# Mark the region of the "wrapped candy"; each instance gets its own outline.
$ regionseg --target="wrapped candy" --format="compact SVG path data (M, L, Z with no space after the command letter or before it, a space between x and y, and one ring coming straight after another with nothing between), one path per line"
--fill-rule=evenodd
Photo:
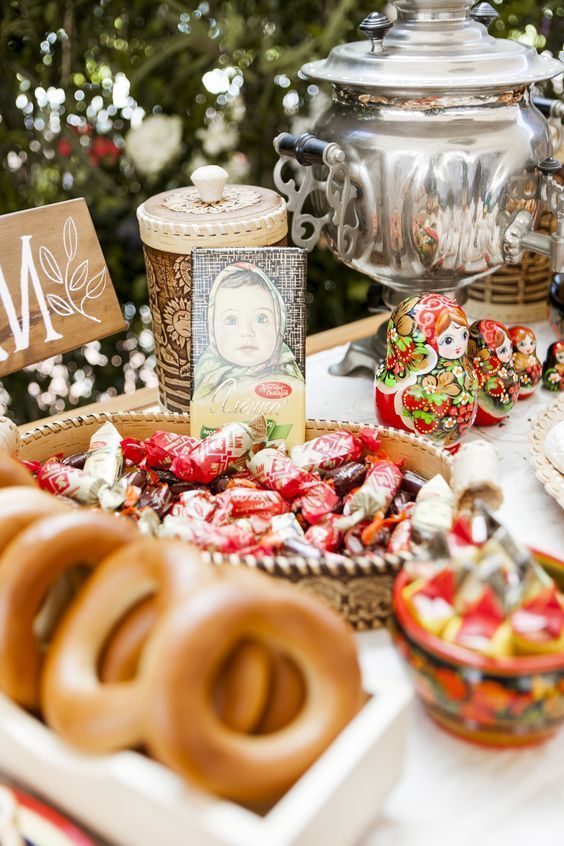
M345 502L343 512L345 516L336 524L341 528L347 528L364 519L372 517L378 512L386 512L398 490L401 483L403 474L393 462L386 460L380 460L373 464L369 470L365 481L362 486L352 493Z
M103 479L109 486L113 485L118 478L122 468L123 460L121 448L121 435L109 420L90 438L88 454L83 469L94 477Z
M159 532L160 537L178 538L197 545L202 548L227 554L242 552L256 543L256 536L249 521L242 520L221 526L216 526L207 522L190 518L168 515L164 520Z
M511 616L511 622L517 654L536 654L543 653L564 652L564 608L555 586L551 584L549 588L542 589L533 597L526 600Z
M195 489L197 490L186 491L180 494L178 501L173 506L171 510L171 515L207 521L211 520L217 508L218 504L214 496L208 490L202 489Z
M181 480L208 483L224 473L234 461L250 453L253 447L265 441L267 432L266 421L264 417L258 417L247 423L231 423L214 432L195 446L188 455L181 455L174 459L172 466L172 470Z
M343 537L343 531L338 528L335 524L337 518L336 515L327 515L318 523L308 528L305 534L305 540L320 549L332 552L336 552L339 548Z
M465 611L461 616L453 617L446 626L442 634L445 640L482 653L491 657L512 655L512 638L511 627L505 620L502 606L492 589L488 586L474 606Z
M200 443L199 439L188 435L162 431L156 431L152 436L144 441L147 464L150 467L157 469L166 469L170 468L175 458L179 456L184 456Z
M137 465L144 463L153 468L165 470L170 468L174 459L180 455L185 455L200 442L199 439L187 435L163 431L157 431L143 442L133 438L122 439L121 445L125 458Z
M212 522L218 525L241 517L248 517L252 515L268 518L285 513L290 510L289 504L275 491L258 489L246 487L233 487L216 496L217 511Z
M418 578L404 589L404 597L413 616L429 631L439 636L447 624L455 615L454 603L455 587L455 580L453 570L445 568L429 579Z
M354 488L360 486L365 480L367 473L367 468L366 464L355 461L343 465L325 474L325 481L330 480L333 485L336 492L339 496L343 497Z
M454 494L445 480L441 475L437 474L421 488L417 496L412 516L412 524L414 529L422 535L427 535L451 529L454 519Z
M303 444L295 446L291 452L291 459L299 467L307 471L326 471L331 470L351 461L355 461L361 456L363 449L362 441L358 437L347 431L338 431L323 434Z
M144 491L140 497L138 503L139 509L148 508L152 510L162 519L170 510L174 502L174 496L166 484L161 484Z
M330 486L320 480L312 474L297 467L290 458L277 450L268 448L260 451L251 459L248 466L253 475L268 489L277 491L285 500L294 501L294 506L300 507L304 518L310 523L314 523L333 510L338 502L338 497Z
M95 477L85 471L54 461L48 461L39 469L36 477L40 487L53 494L67 497L85 505L97 503L99 492L108 485L103 479Z
M67 457L61 458L61 463L78 469L83 469L87 458L88 458L88 452L83 452L79 453L75 453Z
M387 545L386 551L392 554L396 554L409 551L411 547L411 538L412 522L410 518L405 519L394 527Z

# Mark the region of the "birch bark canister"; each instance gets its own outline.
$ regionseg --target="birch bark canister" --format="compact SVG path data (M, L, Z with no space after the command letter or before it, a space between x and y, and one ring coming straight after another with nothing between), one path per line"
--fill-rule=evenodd
M226 185L227 173L221 167L209 166L200 168L191 175L195 186L165 192L151 197L136 210L144 247L149 300L152 315L161 405L168 411L189 412L192 386L190 360L192 311L191 252L195 247L242 247L285 246L287 233L286 201L274 191L256 186Z

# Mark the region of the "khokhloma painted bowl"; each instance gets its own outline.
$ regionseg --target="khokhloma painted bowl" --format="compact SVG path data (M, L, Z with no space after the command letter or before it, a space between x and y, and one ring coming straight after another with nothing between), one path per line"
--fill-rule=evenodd
M408 611L402 592L409 580L408 574L403 570L396 579L394 587L394 611L389 625L395 646L406 664L420 700L428 714L443 728L464 739L487 745L500 746L520 746L540 742L552 736L564 722L564 653L520 656L495 659L445 641L424 629ZM559 582L564 570L557 561L544 557L539 561Z

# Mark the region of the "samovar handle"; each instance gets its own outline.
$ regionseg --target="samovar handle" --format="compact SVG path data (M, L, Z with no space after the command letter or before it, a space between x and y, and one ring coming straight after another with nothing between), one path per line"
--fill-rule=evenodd
M346 262L354 255L358 233L359 220L356 208L357 190L352 183L344 151L337 143L325 141L309 133L298 136L282 133L274 139L274 147L280 157L274 169L274 182L277 189L287 200L288 211L292 213L291 231L293 242L298 246L310 251L316 246L324 226L330 225L336 229L336 247L341 258ZM307 198L317 190L325 195L328 207L326 213L318 217L303 211ZM301 178L298 185L293 177L284 181L281 171L290 159L297 161ZM313 165L325 166L328 170L326 178L318 179L314 174Z
M529 212L522 210L515 214L505 232L503 248L505 260L513 265L521 261L525 249L549 257L553 273L564 273L564 181L564 165L555 158L549 157L536 165L541 175L539 199L556 218L556 230L550 235L533 231L533 217Z

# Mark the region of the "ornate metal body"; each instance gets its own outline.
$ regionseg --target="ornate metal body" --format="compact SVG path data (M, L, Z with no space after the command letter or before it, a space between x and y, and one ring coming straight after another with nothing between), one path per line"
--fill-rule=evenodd
M489 17L482 8L472 21L466 0L396 0L399 21L394 25L375 12L360 27L371 40L337 47L326 60L305 65L303 72L313 78L332 82L333 102L317 121L314 136L278 136L274 143L281 157L275 172L276 187L289 198L289 210L294 213L292 234L296 244L312 249L322 229L333 252L348 265L405 295L417 292L453 292L507 261L517 261L525 248L551 255L555 270L564 270L564 213L560 186L550 171L551 163L538 170L552 152L547 120L531 101L530 84L561 72L562 64L520 44L491 38L482 22ZM532 232L545 203L560 219L556 234L551 238ZM291 158L299 164L286 179L284 167ZM307 200L312 203L313 213L303 212Z

